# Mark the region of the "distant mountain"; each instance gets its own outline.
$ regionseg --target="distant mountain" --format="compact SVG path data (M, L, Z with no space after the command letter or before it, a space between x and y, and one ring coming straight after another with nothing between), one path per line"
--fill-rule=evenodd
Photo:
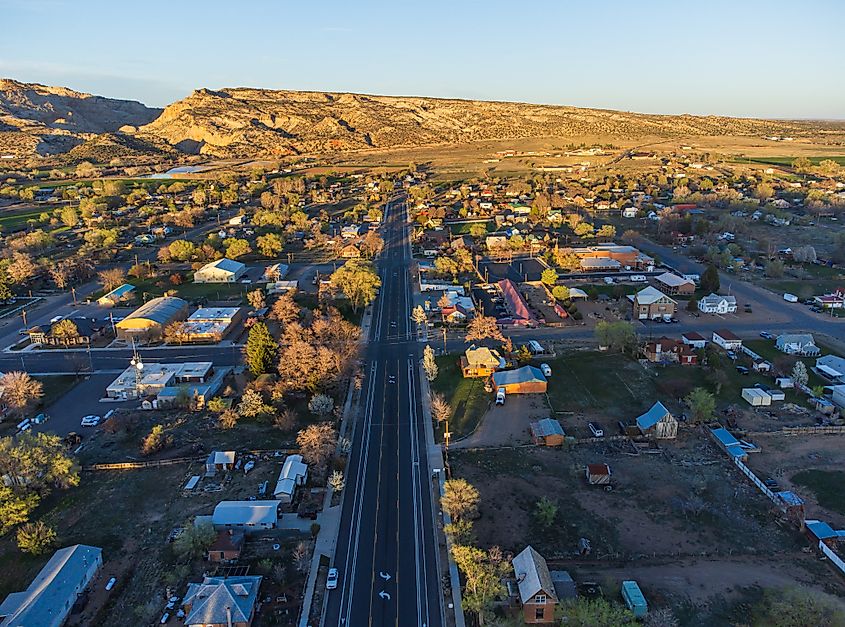
M176 151L219 157L268 157L312 153L326 153L375 148L413 147L427 145L546 137L569 141L617 141L649 137L738 136L788 135L798 137L828 132L842 134L845 124L802 121L779 121L708 116L640 114L606 110L506 102L379 96L344 93L285 91L238 88L215 91L201 89L161 110L149 108L140 103L92 96L66 89L0 79L0 154L9 151L22 155L70 152L68 159L104 159L117 155L159 154Z
M23 83L9 79L0 79L0 152L25 155L36 153L43 154L64 153L102 133L113 133L125 126L135 127L149 123L160 115L161 109L149 108L139 102L106 98L84 93L61 87L53 87L30 83Z

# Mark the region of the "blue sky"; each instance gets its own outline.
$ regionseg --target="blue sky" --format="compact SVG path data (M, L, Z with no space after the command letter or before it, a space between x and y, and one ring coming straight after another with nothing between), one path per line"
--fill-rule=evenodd
M182 0L133 2L86 0L0 0L0 76L69 87L112 97L135 99L158 107L188 95L193 89L240 86L523 101L660 113L719 114L762 117L845 118L845 40L840 31L845 17L845 2L838 0L806 0L800 3L771 0L697 1L618 0L537 2L465 1L281 1L241 0L237 2Z

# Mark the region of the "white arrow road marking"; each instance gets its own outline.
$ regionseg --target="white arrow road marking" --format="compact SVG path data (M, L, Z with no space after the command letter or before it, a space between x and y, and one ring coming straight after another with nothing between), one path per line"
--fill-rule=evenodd
M391 578L390 574L383 572L380 571L379 576L384 579L384 580L389 581Z
M387 592L383 591L381 591L380 590L379 595L382 599L390 600L390 596Z

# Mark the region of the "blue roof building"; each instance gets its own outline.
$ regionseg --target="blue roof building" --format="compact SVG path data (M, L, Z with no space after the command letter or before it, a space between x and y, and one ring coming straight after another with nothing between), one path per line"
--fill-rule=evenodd
M673 439L677 437L678 426L678 422L665 406L659 400L645 413L636 419L637 428L645 435L652 435L659 439Z

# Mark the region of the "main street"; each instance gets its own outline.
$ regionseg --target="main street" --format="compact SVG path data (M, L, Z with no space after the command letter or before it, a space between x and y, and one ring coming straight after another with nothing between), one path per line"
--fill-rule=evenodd
M361 395L361 411L355 422L338 538L332 566L340 570L340 586L329 593L325 626L408 625L429 627L443 625L435 515L431 495L431 475L426 452L426 429L430 428L423 418L418 364L422 354L410 324L410 246L405 203L396 198L387 206L383 231L385 247L377 266L383 283L373 311L366 352L366 373Z

